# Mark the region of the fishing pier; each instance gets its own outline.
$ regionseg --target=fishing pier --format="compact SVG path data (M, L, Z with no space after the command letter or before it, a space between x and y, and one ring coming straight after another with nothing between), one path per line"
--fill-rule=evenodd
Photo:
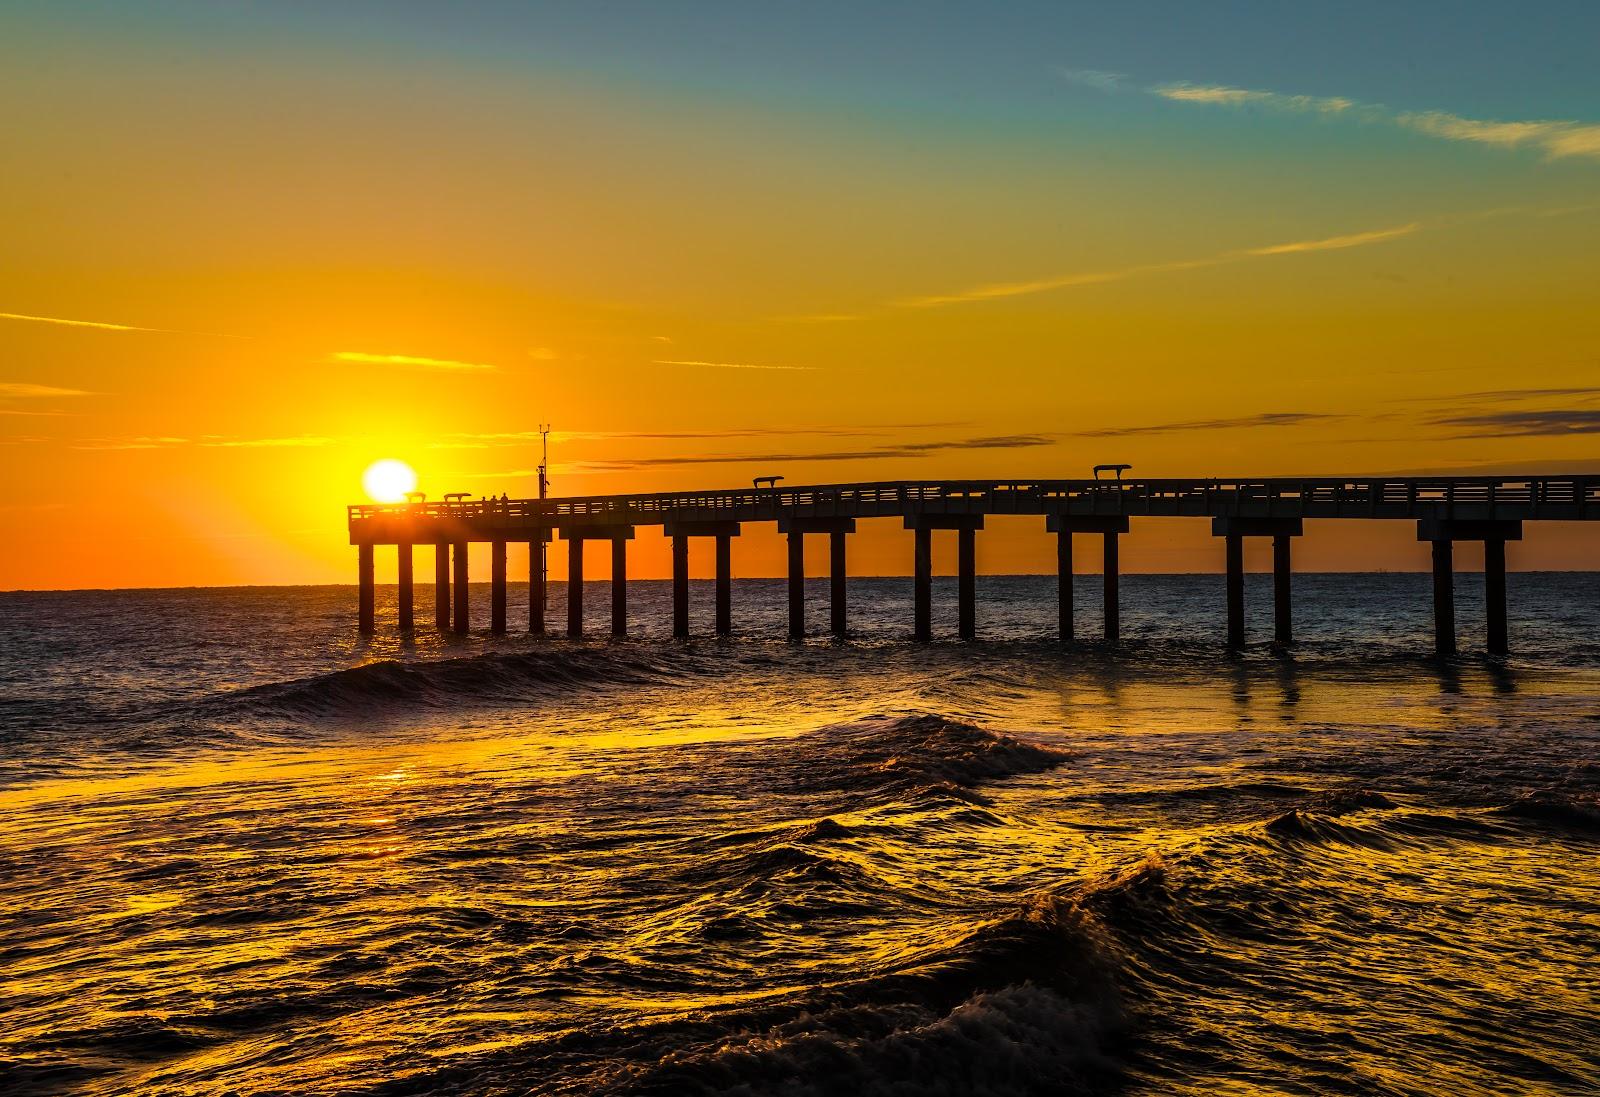
M688 539L715 539L715 632L732 632L731 545L745 523L773 522L788 539L788 634L797 639L805 635L804 553L807 535L826 536L830 550L830 630L843 636L847 628L847 541L861 520L898 519L912 536L913 632L917 641L932 640L932 536L949 531L957 537L958 636L976 637L976 540L988 515L1034 515L1057 540L1060 640L1073 640L1073 538L1081 534L1101 538L1105 642L1115 644L1120 634L1119 541L1133 518L1209 518L1213 534L1223 541L1226 566L1226 643L1235 650L1245 645L1243 541L1247 537L1271 538L1273 545L1274 642L1292 644L1292 545L1307 519L1412 521L1419 541L1431 544L1436 652L1445 656L1456 651L1453 548L1458 540L1484 543L1488 652L1508 652L1505 543L1522 539L1524 522L1600 520L1600 475L1526 478L1219 479L907 481L605 496L360 505L348 507L349 541L358 549L360 630L375 631L374 557L378 545L397 547L398 623L403 632L414 628L413 559L415 546L431 546L435 565L435 627L464 633L468 627L468 544L490 544L491 631L507 631L507 544L518 541L530 545L528 631L546 632L545 554L554 538L567 543L566 634L583 636L584 542L597 539L611 545L611 633L622 637L627 631L627 546L640 527L657 527L672 543L674 636L689 636Z

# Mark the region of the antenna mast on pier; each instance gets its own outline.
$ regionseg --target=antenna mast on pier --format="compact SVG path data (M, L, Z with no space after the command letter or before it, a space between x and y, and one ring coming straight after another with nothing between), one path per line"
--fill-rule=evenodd
M548 438L551 428L551 424L541 424L538 429L541 437L542 451L541 462L538 467L538 486L540 499L547 498L548 492Z

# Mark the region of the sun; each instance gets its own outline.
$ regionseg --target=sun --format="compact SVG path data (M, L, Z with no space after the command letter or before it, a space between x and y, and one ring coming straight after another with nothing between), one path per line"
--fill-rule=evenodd
M418 482L416 472L403 461L392 459L383 459L375 462L365 470L362 479L364 489L373 500L382 503L396 503L404 501L407 494L415 490Z

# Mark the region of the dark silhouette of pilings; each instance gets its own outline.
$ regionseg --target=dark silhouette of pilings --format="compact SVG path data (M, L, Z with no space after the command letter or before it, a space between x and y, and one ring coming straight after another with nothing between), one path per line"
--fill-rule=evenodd
M1120 641L1119 536L1128 532L1129 524L1127 517L1054 514L1047 516L1047 531L1057 534L1058 590L1058 635L1061 643L1071 643L1074 639L1072 573L1073 563L1072 536L1079 533L1100 535L1103 539L1103 637L1107 644L1114 645Z
M453 631L462 635L469 631L469 572L468 543L463 541L453 544L453 554L454 589L452 599Z
M491 632L495 634L504 634L507 629L507 542L502 539L496 539L490 542L491 548Z
M1453 577L1454 541L1477 540L1484 542L1484 581L1486 604L1486 648L1491 655L1502 656L1509 652L1507 610L1505 542L1522 540L1522 522L1514 520L1423 519L1418 522L1418 541L1431 542L1435 631L1435 653L1440 656L1454 655L1457 649L1455 622Z
M682 639L690 636L690 616L688 550L690 537L706 537L715 539L715 631L718 636L731 634L731 539L740 533L740 523L727 521L666 522L662 531L672 541L673 587L673 637Z
M414 556L412 543L402 541L397 547L397 607L398 627L404 633L414 632Z
M362 635L375 633L375 587L374 546L366 543L358 545L358 630Z
M914 533L914 638L921 643L932 640L932 563L931 559L932 533L937 530L951 530L957 532L958 637L966 641L976 637L975 577L976 567L975 534L984 527L984 516L980 514L923 513L905 516L904 525Z
M434 545L435 571L435 627L440 632L448 631L451 623L451 598L450 547L447 541L437 541Z
M834 635L843 636L846 630L846 586L844 537L855 532L855 519L849 518L802 516L786 516L778 518L778 530L788 538L787 548L788 634L790 639L802 639L805 634L804 540L805 534L828 534L830 538L830 626Z
M1303 535L1303 521L1299 518L1277 518L1220 516L1213 518L1213 534L1224 539L1226 547L1227 648L1234 651L1242 650L1246 644L1245 604L1243 546L1244 538L1253 536L1273 538L1274 643L1282 648L1292 644L1291 569L1292 564L1291 539Z
M616 638L626 637L627 632L627 595L626 542L634 538L634 526L613 523L563 526L558 528L559 536L568 543L568 565L567 636L576 639L583 636L583 544L589 540L609 540L611 544L611 633Z

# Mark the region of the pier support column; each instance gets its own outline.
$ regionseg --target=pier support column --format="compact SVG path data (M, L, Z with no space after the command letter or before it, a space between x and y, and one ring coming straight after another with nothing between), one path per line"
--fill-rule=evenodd
M550 536L547 530L540 538L529 541L529 606L528 629L531 634L542 635L546 629L547 586L546 565L546 544Z
M1433 597L1435 616L1435 649L1437 655L1446 656L1456 653L1453 577L1453 543L1462 540L1478 540L1484 543L1484 574L1487 626L1486 644L1490 654L1503 655L1509 652L1505 579L1505 542L1522 540L1521 520L1483 520L1442 518L1418 520L1418 540L1431 542L1433 566Z
M1069 644L1073 641L1074 624L1073 557L1072 534L1067 531L1057 532L1058 600L1058 639L1063 644Z
M468 542L460 541L453 545L454 590L452 600L453 622L453 631L459 634L466 634L469 629L469 596L468 591L469 573Z
M731 618L731 534L724 533L716 535L715 544L715 632L718 636L728 636L732 633Z
M931 617L931 530L927 528L917 528L914 534L914 639L919 642L928 642L932 640Z
M358 631L365 636L375 632L375 597L374 546L370 543L358 544Z
M450 548L448 542L440 541L435 544L435 579L434 583L435 603L435 627L440 632L449 631L451 621L450 568Z
M788 558L787 581L788 607L788 637L792 640L803 639L805 631L804 610L804 534L797 529L788 532Z
M804 534L823 533L830 534L830 626L835 633L841 636L844 610L844 536L855 531L855 519L804 515L779 515L777 529L788 537L789 583L789 635L792 640L804 637Z
M1432 572L1436 654L1442 656L1453 655L1456 651L1453 576L1453 541L1441 537L1432 541Z
M1504 655L1509 653L1507 618L1505 540L1490 538L1484 542L1484 572L1487 630L1487 650L1492 655Z
M1104 533L1103 563L1103 604L1104 638L1107 645L1117 645L1120 639L1120 596L1119 541L1120 533L1109 531Z
M975 529L965 528L958 531L958 637L963 640L972 640L975 636Z
M1243 539L1239 533L1231 533L1225 536L1226 548L1226 595L1227 617L1227 645L1230 650L1242 650L1245 645Z
M931 583L932 574L931 551L931 535L934 530L955 530L958 534L958 635L963 639L972 639L975 635L975 533L984 527L984 515L969 513L920 512L906 515L904 525L915 532L914 624L916 640L924 642L932 640Z
M842 529L834 529L829 533L830 543L830 630L835 637L843 637L847 635L846 534Z
M583 545L586 540L612 540L611 600L612 606L612 635L620 636L626 635L626 541L634 537L634 528L630 525L594 522L558 528L559 536L568 543L567 636L573 639L581 639L583 635L584 594L583 589Z
M413 545L408 542L401 542L397 547L397 612L399 629L404 633L414 632L414 577L413 570L414 560Z
M582 536L574 536L568 542L567 609L566 633L570 639L581 639L583 634L583 548L584 542Z
M611 635L616 638L624 638L627 634L627 539L622 537L612 538L611 547Z
M688 550L689 540L686 535L678 534L671 538L671 551L673 575L672 598L673 626L673 638L686 639L690 636L689 610L689 571Z
M1072 534L1101 534L1104 540L1103 573L1104 635L1108 644L1117 644L1120 633L1119 566L1118 537L1129 530L1129 518L1120 516L1057 513L1046 515L1047 531L1057 534L1058 590L1058 627L1060 640L1064 643L1071 642L1074 636L1073 557Z
M1272 537L1273 544L1274 643L1281 647L1292 644L1290 593L1291 538L1303 535L1303 522L1301 518L1278 517L1218 516L1212 519L1212 535L1224 538L1226 543L1227 648L1232 651L1242 650L1246 646L1247 634L1245 619L1245 579L1242 543L1246 537Z
M715 628L717 635L728 635L731 631L731 538L740 534L740 523L727 520L691 520L664 522L662 533L672 541L671 552L673 571L672 605L673 609L673 637L682 639L691 636L690 617L689 547L690 537L715 538Z
M1273 536L1274 584L1274 644L1282 649L1293 645L1292 612L1292 538L1286 534L1278 534Z
M507 543L499 538L491 541L491 633L505 634L507 626Z

